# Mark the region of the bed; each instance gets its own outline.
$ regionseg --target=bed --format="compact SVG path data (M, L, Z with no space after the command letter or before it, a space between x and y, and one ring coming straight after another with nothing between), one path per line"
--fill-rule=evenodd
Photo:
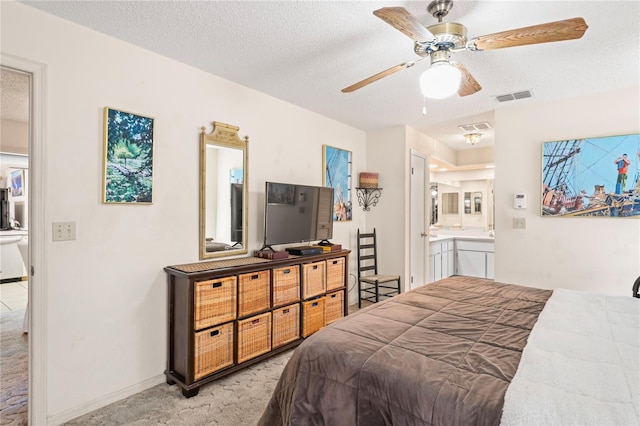
M638 342L640 315L638 299L618 297L599 299L599 295L567 291L551 291L466 277L452 277L422 287L368 307L332 324L310 337L296 349L281 376L259 425L430 425L567 424L639 424L638 389L640 383ZM582 380L595 370L594 379Z

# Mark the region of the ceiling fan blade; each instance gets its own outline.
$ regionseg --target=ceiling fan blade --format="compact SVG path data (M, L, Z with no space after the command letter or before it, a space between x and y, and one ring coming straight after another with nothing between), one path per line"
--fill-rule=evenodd
M410 67L427 58L421 58L414 61L409 61L395 66L371 76L359 82L352 85L341 90L344 93L349 93L361 88L378 80L401 70Z
M401 7L386 7L374 11L373 14L414 40L420 42L430 41L435 38L431 32L424 26L420 20L405 9Z
M542 43L577 39L582 37L588 27L583 18L578 17L570 19L520 28L502 32L485 35L472 39L468 44L471 50L488 50Z
M464 66L460 63L456 63L452 62L451 65L452 65L461 71L462 75L460 86L458 90L458 95L462 97L474 94L482 89L482 87Z

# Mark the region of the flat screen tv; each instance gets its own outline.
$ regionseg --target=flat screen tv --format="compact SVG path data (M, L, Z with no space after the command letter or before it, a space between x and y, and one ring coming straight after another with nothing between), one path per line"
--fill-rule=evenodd
M283 183L266 182L265 195L265 224L264 247L269 247L273 245L320 240L328 240L333 237L333 188Z

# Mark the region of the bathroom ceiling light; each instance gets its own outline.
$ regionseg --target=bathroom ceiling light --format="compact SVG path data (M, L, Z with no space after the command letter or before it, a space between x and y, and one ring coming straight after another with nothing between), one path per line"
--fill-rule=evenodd
M480 133L469 133L464 135L465 142L470 145L474 145L480 141L482 134Z

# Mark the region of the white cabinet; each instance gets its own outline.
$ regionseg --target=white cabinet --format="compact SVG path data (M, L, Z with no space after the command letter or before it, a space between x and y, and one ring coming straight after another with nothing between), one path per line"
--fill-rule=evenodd
M446 240L444 241L436 241L430 243L429 260L429 282L433 282L454 275L454 244L453 240Z
M456 240L457 268L457 275L494 279L494 243L489 241Z
M494 264L495 253L486 253L486 278L491 279L495 279Z
M458 258L458 275L476 277L485 277L486 273L486 253L477 251L459 250L457 251Z
M448 244L447 257L447 277L449 277L455 275L455 257L454 242L449 240Z
M22 256L18 247L18 243L22 241L26 236L26 232L20 231L2 231L0 234L0 279L5 280L13 279L11 280L20 279L27 275Z

